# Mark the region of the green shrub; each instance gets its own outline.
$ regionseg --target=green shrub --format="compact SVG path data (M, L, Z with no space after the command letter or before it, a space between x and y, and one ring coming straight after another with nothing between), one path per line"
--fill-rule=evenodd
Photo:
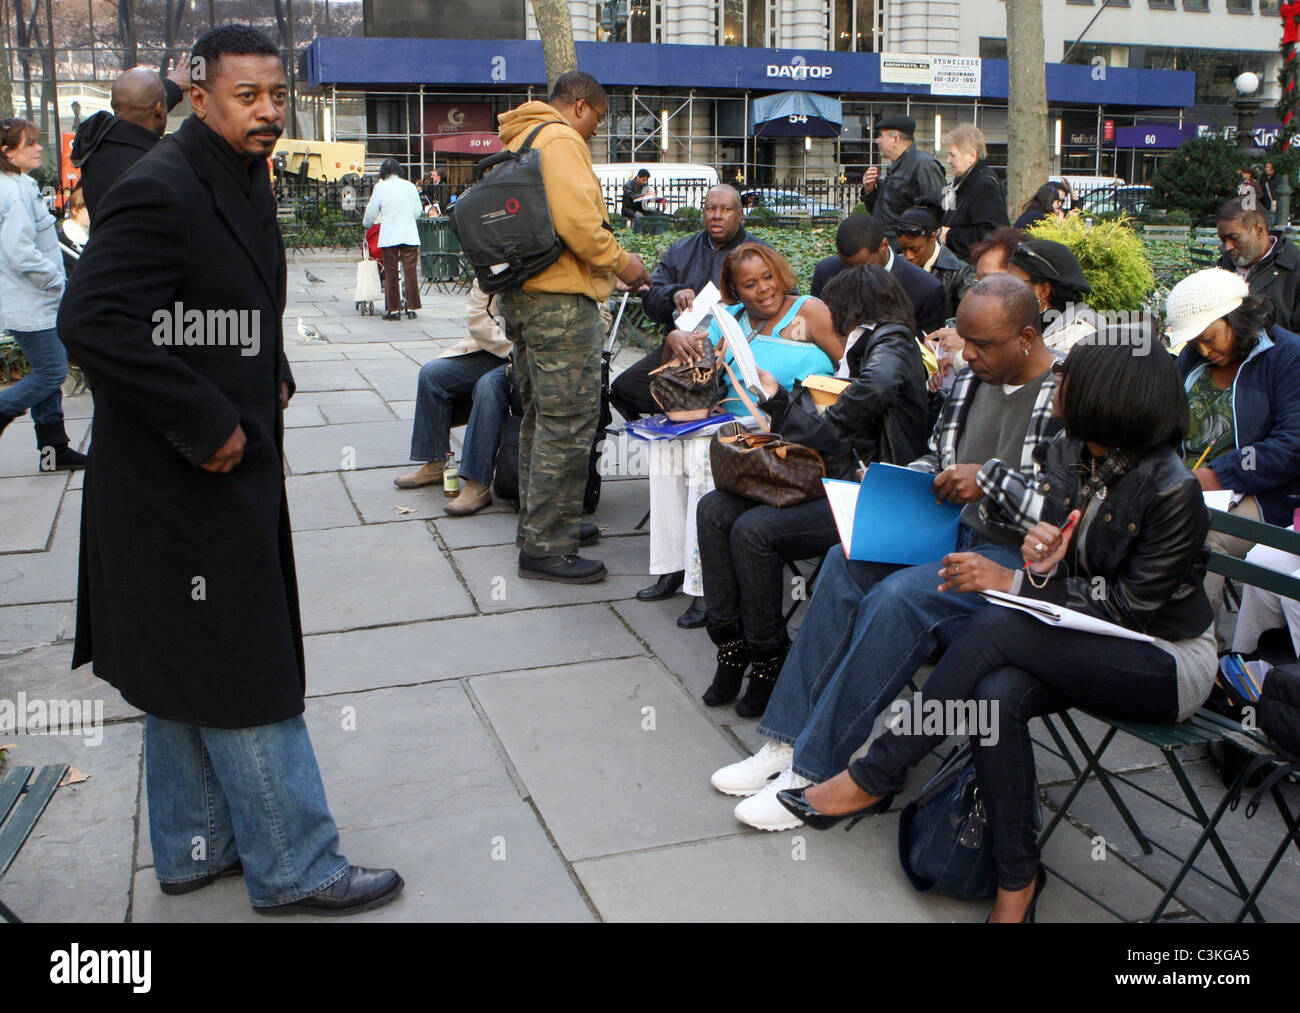
M1184 210L1200 221L1214 216L1222 205L1235 197L1239 184L1238 169L1250 165L1250 159L1233 141L1214 134L1187 140L1177 149L1163 158L1152 180L1154 204L1169 210Z
M702 213L699 208L688 206L683 206L673 213L673 228L686 231L693 231L702 227Z
M864 202L859 202L854 205L850 213L853 215L865 214L869 214L866 206Z
M774 227L778 225L778 216L770 207L758 206L753 208L745 220L747 228L754 227Z
M1057 241L1069 247L1079 261L1093 292L1087 298L1088 305L1097 310L1138 310L1155 285L1155 278L1142 241L1127 220L1095 221L1091 227L1077 215L1066 219L1046 218L1034 224L1029 231L1036 238Z

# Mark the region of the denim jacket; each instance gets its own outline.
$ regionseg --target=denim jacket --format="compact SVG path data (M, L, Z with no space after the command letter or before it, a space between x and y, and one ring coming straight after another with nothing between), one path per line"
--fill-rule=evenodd
M59 252L55 218L45 206L34 179L26 174L0 172L0 321L6 329L17 331L38 331L54 328L65 281L63 260Z

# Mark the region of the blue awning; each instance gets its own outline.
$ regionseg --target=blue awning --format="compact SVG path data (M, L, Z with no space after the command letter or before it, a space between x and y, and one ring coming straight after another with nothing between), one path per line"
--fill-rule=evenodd
M842 122L842 108L840 100L818 93L798 91L786 91L754 99L750 106L750 132L756 136L772 137L779 136L836 137L840 135Z

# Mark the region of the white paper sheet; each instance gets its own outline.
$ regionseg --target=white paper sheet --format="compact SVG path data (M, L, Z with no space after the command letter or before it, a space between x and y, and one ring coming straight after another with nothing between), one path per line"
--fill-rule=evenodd
M713 282L709 281L706 285L695 297L691 308L685 311L676 317L675 322L677 329L688 332L695 330L708 316L713 306L721 303L721 293Z
M1203 496L1207 508L1227 512L1244 498L1242 495L1231 490L1205 490Z
M858 496L861 488L859 484L841 480L823 479L827 499L835 521L846 557L850 554Z
M752 351L738 322L721 304L715 304L711 310L726 341L727 348L732 354L734 364L739 374L740 381L744 383L756 400L761 400L764 396L758 374L758 367Z
M1036 599L1019 596L993 590L986 590L981 593L993 603L1022 611L1049 625L1096 634L1151 643L1155 642L1152 637L1086 614Z

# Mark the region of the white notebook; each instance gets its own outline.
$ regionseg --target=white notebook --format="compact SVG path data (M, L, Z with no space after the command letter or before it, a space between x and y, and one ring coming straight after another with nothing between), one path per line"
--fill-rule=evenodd
M994 590L986 590L981 593L992 603L1024 612L1049 625L1096 634L1150 643L1154 643L1154 637L1136 632L1119 625L1073 610L1036 599L1019 596Z
M712 307L721 302L721 293L713 282L709 281L701 291L695 296L691 308L685 311L675 318L676 328L686 332L691 332L707 318Z

